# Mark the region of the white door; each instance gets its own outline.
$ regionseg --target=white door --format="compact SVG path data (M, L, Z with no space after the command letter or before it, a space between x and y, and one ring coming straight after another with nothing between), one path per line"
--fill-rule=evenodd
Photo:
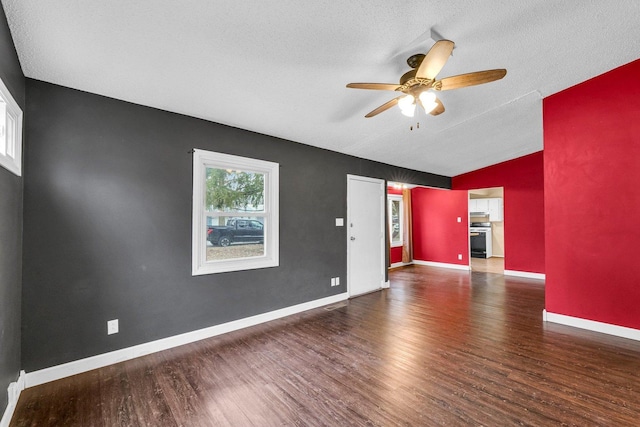
M384 283L385 245L384 222L384 180L348 175L347 237L348 241L348 290L351 297L381 289Z

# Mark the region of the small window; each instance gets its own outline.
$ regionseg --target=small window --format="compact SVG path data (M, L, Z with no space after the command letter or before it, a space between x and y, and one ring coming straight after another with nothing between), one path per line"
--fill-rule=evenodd
M22 119L23 113L7 88L0 78L0 165L15 174L21 177L22 155Z
M276 163L195 149L194 155L192 275L197 275L278 266L279 262L278 248L279 226L278 207L279 165Z
M388 195L389 234L391 246L394 247L403 245L403 210L402 195Z

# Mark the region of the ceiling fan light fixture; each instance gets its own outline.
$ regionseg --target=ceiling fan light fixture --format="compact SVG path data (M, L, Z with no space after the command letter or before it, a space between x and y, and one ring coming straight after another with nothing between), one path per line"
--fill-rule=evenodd
M424 109L427 114L432 112L438 105L437 102L433 101L435 102L426 103L422 103L422 105Z
M406 95L398 100L398 105L401 110L402 114L409 117L413 117L415 113L416 104L415 103L415 98L411 95Z
M398 106L402 109L403 109L410 106L410 105L414 104L415 100L415 99L412 95L408 94L398 100Z
M419 98L420 102L424 109L427 114L434 110L437 107L436 96L433 92L429 91L425 91L419 94Z
M414 117L416 106L416 104L412 104L402 109L401 110L402 114L408 117Z
M419 98L421 103L425 104L429 104L434 103L436 99L436 95L433 92L429 91L424 91L420 93Z

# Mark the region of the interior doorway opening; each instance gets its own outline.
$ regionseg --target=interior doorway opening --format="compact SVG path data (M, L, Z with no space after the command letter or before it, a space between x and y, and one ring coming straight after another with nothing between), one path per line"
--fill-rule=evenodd
M493 187L469 190L469 231L470 267L472 271L504 274L505 245L504 232L504 187Z
M397 182L387 182L387 210L388 246L389 268L395 268L411 264L413 263L412 232L411 190L415 185Z

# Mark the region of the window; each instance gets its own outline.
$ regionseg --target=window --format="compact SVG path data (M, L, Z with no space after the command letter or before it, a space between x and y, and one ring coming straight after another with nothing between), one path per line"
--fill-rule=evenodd
M392 247L403 246L403 210L402 195L388 195L388 202L389 228L390 242Z
M279 266L279 220L278 211L279 165L276 163L195 149L194 154L192 263L192 275L198 275Z
M4 83L0 79L0 165L15 174L21 176L22 156L22 112Z

